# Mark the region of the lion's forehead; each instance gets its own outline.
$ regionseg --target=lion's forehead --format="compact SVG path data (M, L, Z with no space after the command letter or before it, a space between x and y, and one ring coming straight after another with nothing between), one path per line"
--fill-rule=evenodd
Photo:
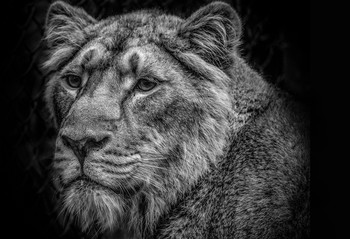
M130 78L154 77L162 79L164 81L174 78L176 70L176 65L171 63L172 59L159 48L150 44L141 46L137 45L137 39L130 39L130 44L126 49L121 52L116 52L107 48L103 39L92 42L83 48L76 56L74 60L64 67L61 73L63 75L67 72L75 72L80 73L85 72L90 75L100 71L102 76L106 75L107 76L113 75L113 79L118 79L118 81L122 82Z
M148 61L152 54L154 59L156 54L156 50L150 46L143 47L135 45L130 45L137 40L135 39L130 39L130 44L127 48L120 52L116 52L109 48L106 44L108 44L108 39L100 38L84 47L76 57L74 61L66 67L69 71L71 67L80 67L87 71L104 68L106 69L111 67L121 72L121 73L130 72L136 73L139 70L146 65L153 61Z
M59 58L65 59L62 53L56 56L51 60L57 60L59 64L51 64L58 66L62 63L62 68L59 66L61 74L67 71L81 71L81 69L91 71L105 69L112 67L122 72L136 71L148 66L149 68L153 63L160 62L164 62L163 60L165 53L162 48L162 40L165 37L174 39L179 23L183 20L177 17L166 15L159 15L151 13L133 13L115 17L108 18L86 28L85 30L86 35L86 42L81 45L75 52L66 52L65 55L74 54L68 62L59 62Z

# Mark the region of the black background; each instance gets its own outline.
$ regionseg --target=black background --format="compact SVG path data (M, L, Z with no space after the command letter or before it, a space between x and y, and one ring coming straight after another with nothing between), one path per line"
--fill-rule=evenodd
M5 58L1 65L1 79L3 87L1 97L3 115L1 119L5 121L4 138L1 160L5 162L1 168L1 174L5 183L2 198L6 199L3 205L1 217L4 221L2 231L11 238L19 238L24 236L28 238L80 238L74 228L69 228L65 231L58 223L50 201L53 196L48 179L50 160L52 151L48 143L54 136L54 132L45 121L46 113L43 107L42 96L42 91L46 78L40 69L40 64L46 47L41 43L45 14L51 1L45 0L32 1L6 3L3 9L3 24L1 37ZM243 43L241 48L243 57L259 72L269 81L288 91L304 104L311 110L310 40L310 1L246 0L232 0L227 2L233 6L242 18L244 25ZM85 8L92 16L99 18L143 8L157 8L186 17L197 9L211 1L180 1L172 0L162 1L128 0L124 1L112 0L106 1L88 0L72 1L71 3ZM333 223L328 210L324 207L328 200L327 193L322 195L322 201L312 201L313 209L322 212L322 225L326 225L332 229L327 232L333 233ZM323 178L319 170L314 170L311 177ZM321 185L312 188L327 188L326 182L321 180ZM320 219L315 217L312 222ZM313 229L312 234L319 229Z

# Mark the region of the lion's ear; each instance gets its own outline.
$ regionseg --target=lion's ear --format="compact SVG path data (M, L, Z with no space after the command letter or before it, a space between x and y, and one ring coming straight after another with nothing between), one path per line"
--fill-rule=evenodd
M66 3L61 1L57 1L52 4L49 8L46 18L45 27L45 34L47 42L49 47L54 47L58 46L62 44L73 44L80 40L80 38L84 38L83 29L87 26L97 21L83 10L84 9L74 7Z
M198 54L208 62L218 66L223 66L227 65L230 55L239 44L242 30L241 22L239 16L231 6L222 2L213 2L201 8L184 21L180 27L179 32L180 37L188 39L191 47L194 52Z

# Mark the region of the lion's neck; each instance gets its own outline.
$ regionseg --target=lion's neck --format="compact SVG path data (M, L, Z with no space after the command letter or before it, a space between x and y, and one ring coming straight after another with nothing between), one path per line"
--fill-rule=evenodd
M229 120L230 122L231 130L235 133L252 118L265 110L272 100L273 94L273 89L270 84L265 81L257 72L252 69L241 59L237 57L235 64L237 65L233 67L226 73L230 76L231 80L229 87L229 94L231 99L232 109Z

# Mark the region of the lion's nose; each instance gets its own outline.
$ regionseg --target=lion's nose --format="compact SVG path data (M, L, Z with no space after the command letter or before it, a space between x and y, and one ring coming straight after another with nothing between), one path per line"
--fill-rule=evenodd
M110 135L101 135L97 136L95 135L92 137L87 137L77 140L63 134L61 136L63 143L66 147L68 147L73 150L74 153L77 157L81 165L81 167L83 167L84 161L89 152L93 150L97 150L103 148L107 143L110 139Z

